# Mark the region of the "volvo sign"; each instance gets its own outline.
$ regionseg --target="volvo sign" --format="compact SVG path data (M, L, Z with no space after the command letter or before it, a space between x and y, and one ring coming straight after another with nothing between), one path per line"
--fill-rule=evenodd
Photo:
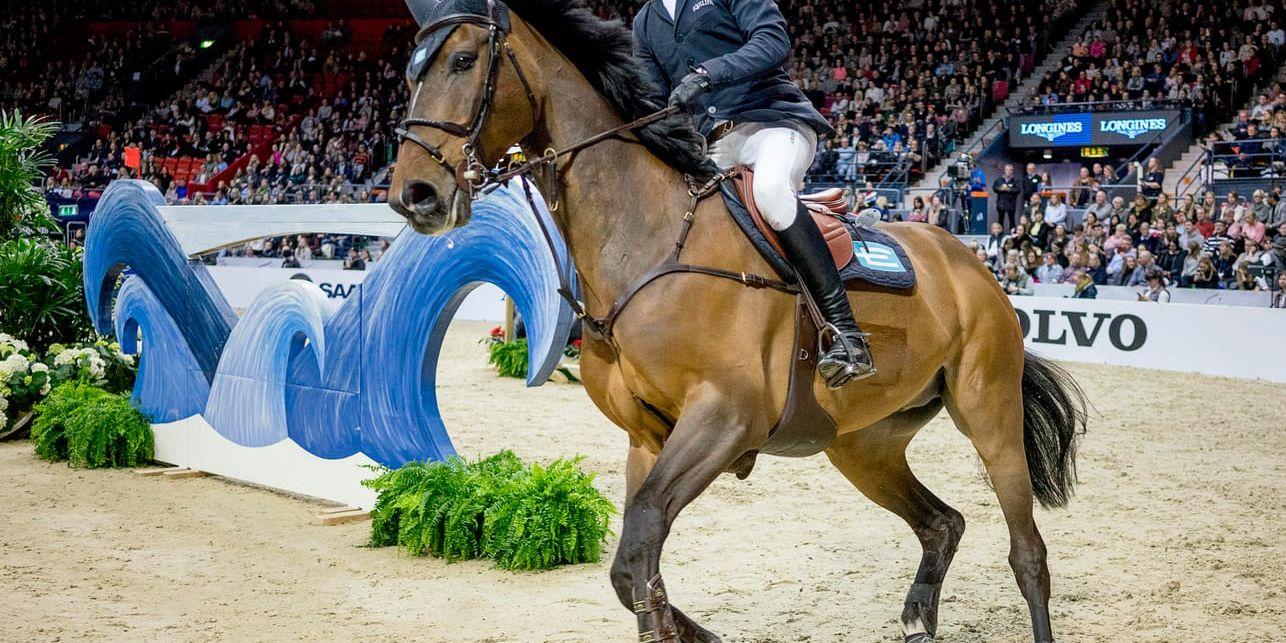
M1150 143L1163 133L1166 137L1178 130L1183 123L1182 112L1178 110L1115 112L1096 112L1011 116L1009 138L1010 146L1016 148L1035 148L1138 145Z

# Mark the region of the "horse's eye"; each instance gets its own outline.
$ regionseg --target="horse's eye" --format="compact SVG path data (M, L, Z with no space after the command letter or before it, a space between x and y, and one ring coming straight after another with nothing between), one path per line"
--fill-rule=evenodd
M476 56L472 54L465 54L457 54L452 58L451 67L452 71L457 73L467 71L473 68L476 61Z

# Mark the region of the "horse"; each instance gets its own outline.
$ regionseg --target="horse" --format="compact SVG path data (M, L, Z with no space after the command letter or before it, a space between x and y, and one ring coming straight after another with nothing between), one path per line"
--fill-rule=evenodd
M753 287L746 275L770 271L718 198L708 200L712 172L690 120L651 101L648 81L631 55L631 33L618 21L601 21L579 0L407 0L421 27L406 78L410 94L390 190L390 203L418 232L437 235L468 224L471 200L495 181L525 174L537 182L573 258L583 299L574 305L591 329L582 346L582 380L591 401L629 436L623 525L609 579L622 605L636 612L640 641L716 641L721 640L670 602L660 573L660 553L677 516L724 471L747 475L785 406L794 350L797 299L778 288ZM831 463L866 497L907 521L922 547L922 557L899 618L906 642L933 642L938 626L939 591L965 527L962 515L926 489L908 466L904 450L919 430L943 408L978 452L1011 535L1009 562L1030 616L1034 641L1052 641L1046 547L1034 521L1034 499L1048 507L1064 507L1074 491L1076 442L1087 420L1085 395L1065 371L1025 350L1015 311L996 280L962 243L937 226L892 222L879 227L903 246L920 280L909 292L858 285L849 290L860 325L869 332L878 374L835 391L812 379L814 400L834 420L835 436L822 446ZM515 142L531 153L532 161L498 175L492 170ZM686 262L709 270L655 273L656 267L682 250Z

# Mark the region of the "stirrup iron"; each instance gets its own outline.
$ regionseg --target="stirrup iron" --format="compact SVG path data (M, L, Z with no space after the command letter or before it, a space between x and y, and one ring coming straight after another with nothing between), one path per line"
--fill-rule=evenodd
M819 346L827 333L832 336L832 342L829 348L822 352L820 359L824 359L837 345L842 348L845 356L843 369L829 378L823 377L830 389L838 389L850 383L871 377L876 374L877 370L872 362L869 344L866 340L870 333L862 331L845 335L833 324L827 321L819 332ZM859 365L856 359L858 347L851 344L850 339L860 342L860 347L867 357L865 365Z

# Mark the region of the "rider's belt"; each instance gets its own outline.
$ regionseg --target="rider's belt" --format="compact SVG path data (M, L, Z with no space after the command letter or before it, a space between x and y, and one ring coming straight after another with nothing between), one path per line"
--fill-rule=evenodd
M712 144L729 134L735 127L736 123L732 121L724 121L715 127L707 137L707 143Z

